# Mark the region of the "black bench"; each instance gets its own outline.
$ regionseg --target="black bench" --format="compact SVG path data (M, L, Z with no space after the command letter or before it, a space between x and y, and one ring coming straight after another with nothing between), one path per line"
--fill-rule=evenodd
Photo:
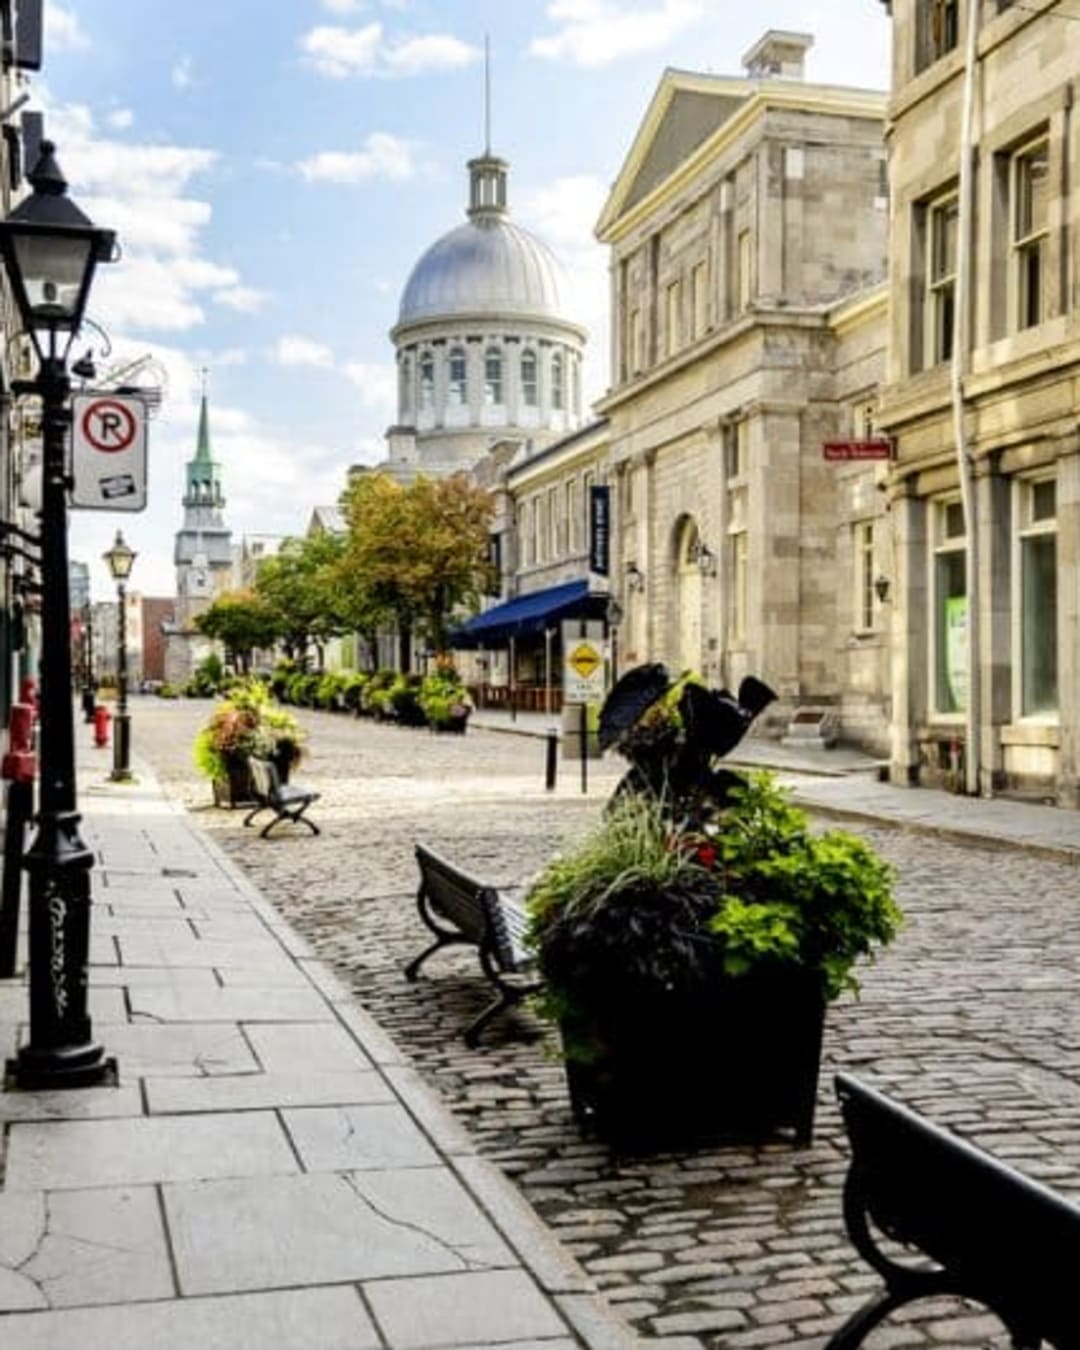
M309 806L319 798L320 794L296 784L281 783L277 767L269 760L252 757L249 761L250 783L251 792L256 804L244 819L243 826L249 826L262 811L268 809L274 812L274 818L267 823L259 833L264 839L276 825L284 820L305 825L316 835L321 834L318 826L304 814Z
M1001 1319L1018 1350L1036 1350L1044 1342L1061 1350L1080 1348L1080 1304L1075 1287L1080 1271L1080 1208L984 1152L843 1073L836 1078L836 1088L853 1151L844 1192L845 1223L855 1247L885 1280L885 1292L853 1315L831 1339L825 1350L855 1350L873 1328L898 1307L924 1297L954 1294L983 1304ZM918 1268L902 1264L876 1246L870 1222L888 1238L912 1247L931 1259L936 1266Z
M426 958L447 945L466 944L477 947L481 970L498 992L498 997L468 1025L463 1034L467 1046L476 1047L481 1030L496 1014L513 1006L540 986L520 979L535 963L535 956L523 945L528 916L512 894L474 878L419 843L414 848L420 873L417 901L420 918L436 939L405 968L406 978L413 982Z

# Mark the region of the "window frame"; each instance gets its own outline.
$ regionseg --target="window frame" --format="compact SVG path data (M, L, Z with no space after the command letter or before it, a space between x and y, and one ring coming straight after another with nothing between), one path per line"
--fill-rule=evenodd
M484 407L504 406L504 362L502 350L490 345L484 352Z
M433 411L435 406L435 388L436 370L434 352L427 350L421 353L418 363L418 409L427 412Z
M1060 533L1057 475L1044 473L1014 480L1012 497L1013 513L1012 549L1012 668L1017 673L1012 692L1013 720L1028 724L1057 725L1060 720L1060 644L1057 617L1057 585L1060 572L1057 543ZM1029 707L1027 657L1035 646L1027 630L1027 610L1024 602L1026 545L1049 538L1054 540L1054 585L1052 662L1055 691L1053 706ZM1037 516L1034 506L1037 492L1047 486L1053 487L1053 514Z
M954 189L925 204L925 278L923 312L924 334L923 342L924 356L923 367L928 369L952 360L955 331L956 261L959 221L959 196ZM946 253L950 219L952 228L952 248L951 271L942 266L941 254Z
M876 521L871 518L853 522L852 527L853 582L853 616L855 631L863 634L877 631L880 606L874 586L876 571Z
M555 350L552 354L550 364L550 406L553 411L564 411L566 402L565 363L562 351Z
M1027 142L1012 153L1009 162L1009 236L1011 297L1010 301L1011 331L1023 331L1046 321L1047 295L1046 282L1050 235L1050 138L1044 133ZM1044 160L1047 197L1043 224L1033 228L1029 225L1022 233L1021 216L1025 203L1030 214L1033 197L1029 178L1026 190L1022 187L1021 180L1025 164L1029 164L1040 151ZM1037 275L1032 283L1031 271L1033 264Z
M522 397L522 407L539 407L539 365L536 352L531 348L526 348L521 352L520 365L520 373Z
M928 706L935 721L962 724L966 715L966 702L955 708L941 707L938 695L948 681L947 665L948 655L944 638L948 621L941 609L941 595L939 589L939 561L947 557L960 556L964 574L964 597L970 603L970 583L967 574L967 543L961 500L957 494L932 500L930 504L932 516L929 540L930 594L929 619L929 691ZM959 510L960 533L950 533L950 517ZM967 655L967 679L970 680L971 656L969 636Z
M448 354L447 361L447 400L448 406L466 406L468 402L468 361L465 349L456 345ZM461 372L459 379L455 373L455 366L460 363Z

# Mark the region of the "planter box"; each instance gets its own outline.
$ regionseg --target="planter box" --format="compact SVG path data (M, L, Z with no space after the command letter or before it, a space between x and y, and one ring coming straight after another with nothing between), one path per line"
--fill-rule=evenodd
M440 733L465 734L469 718L469 713L458 716L453 716L444 720L430 723L432 730Z
M253 806L255 802L247 758L238 755L227 762L227 778L213 781L213 796L215 806L231 808L242 806ZM280 751L271 757L276 766L281 783L287 783L294 759L292 754Z
M824 985L818 973L794 967L720 980L715 987L691 996L668 995L631 1007L612 1008L600 1023L563 1022L563 1046L595 1040L600 1050L587 1062L568 1058L565 1067L573 1114L580 1128L622 1147L650 1149L722 1142L761 1142L786 1133L802 1146L811 1142L825 1008Z

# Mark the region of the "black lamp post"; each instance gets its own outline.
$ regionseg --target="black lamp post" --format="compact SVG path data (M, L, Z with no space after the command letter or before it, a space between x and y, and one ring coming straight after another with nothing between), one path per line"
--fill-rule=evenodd
M42 640L40 707L40 789L36 836L24 859L29 876L30 1036L10 1068L19 1087L36 1089L97 1084L115 1074L115 1064L93 1038L86 994L93 856L80 837L76 797L68 557L66 436L70 419L67 356L82 319L96 264L114 258L115 234L97 227L66 196L67 185L54 157L55 145L43 140L40 159L28 177L33 190L0 224L0 251L15 305L39 360L36 378L12 384L15 394L37 396L42 403L43 485L41 513Z
M117 656L118 692L114 734L114 763L111 778L117 782L131 779L130 758L130 717L127 700L128 683L126 627L126 583L130 575L136 555L123 539L122 534L118 529L114 545L102 555L117 586L118 608L118 649Z

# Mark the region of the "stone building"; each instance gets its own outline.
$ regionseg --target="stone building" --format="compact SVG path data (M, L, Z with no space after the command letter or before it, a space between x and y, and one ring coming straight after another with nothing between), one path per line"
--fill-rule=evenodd
M888 744L887 608L872 582L889 574L882 467L856 460L843 467L824 458L825 442L865 439L884 366L886 254L888 210L883 93L804 82L805 34L770 31L746 54L744 78L665 71L604 208L596 234L611 250L613 386L596 407L609 421L615 537L614 591L621 613L622 662L662 660L674 669L697 668L713 683L734 686L748 672L764 677L781 696L761 729L780 733L798 709L826 710L845 736L882 752Z
M439 238L418 260L403 291L397 323L392 330L398 376L398 418L387 434L388 458L378 469L406 481L422 472L433 478L471 468L498 438L511 437L539 449L579 426L582 418L581 368L586 332L568 318L567 285L560 265L543 241L510 220L507 193L508 163L487 151L469 162L469 198L466 221Z
M1076 383L1080 368L1080 316L1078 312L1080 206L1071 181L1080 146L1074 99L1080 68L1080 28L1061 6L992 0L894 0L890 120L892 193L889 355L879 422L898 450L891 488L897 542L893 775L896 781L944 782L971 792L1028 794L1080 805L1080 669L1075 644L1080 596L1080 442L1076 414Z
M231 533L223 518L225 500L222 490L219 464L212 457L207 396L202 394L195 457L187 464L183 525L176 535L173 560L176 566L177 590L173 620L165 626L165 658L166 680L173 685L187 681L199 663L217 647L214 642L197 631L193 620L210 606L216 597L230 587L233 567Z

